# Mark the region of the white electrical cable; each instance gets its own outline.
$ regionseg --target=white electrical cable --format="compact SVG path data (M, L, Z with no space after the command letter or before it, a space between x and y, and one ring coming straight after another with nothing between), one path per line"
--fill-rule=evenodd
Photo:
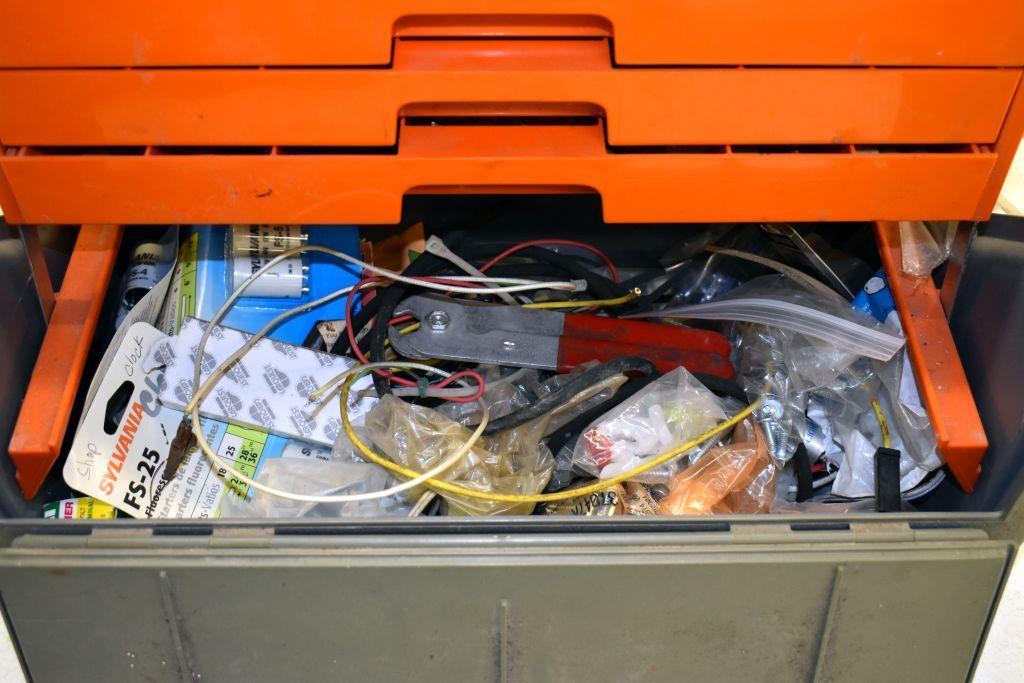
M812 488L816 489L834 481L838 473L833 473L812 481ZM795 486L789 486L788 489L789 493L797 493L799 487Z
M444 292L478 295L482 293L480 289L435 283L408 276L364 262L345 253L317 245L304 245L284 252L267 264L274 263L299 253L314 251L330 255L357 266L361 269L399 282ZM540 282L526 284L498 287L485 291L492 294L531 291L541 289L555 289L576 292L583 291L586 286L586 281L570 281Z
M471 276L480 277L486 277L483 272L476 268L470 263L453 252L448 247L439 236L434 235L427 239L425 246L426 251L440 258L445 259ZM517 301L508 294L502 293L497 295L507 304L512 305L517 305ZM493 288L493 284L488 286Z

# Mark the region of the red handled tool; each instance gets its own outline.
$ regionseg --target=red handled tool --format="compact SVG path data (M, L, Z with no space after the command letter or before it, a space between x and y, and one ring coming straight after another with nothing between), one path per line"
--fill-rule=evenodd
M729 358L731 347L724 336L715 332L667 324L605 317L581 313L565 313L503 305L485 304L424 296L414 296L405 300L396 312L410 314L422 323L418 329L404 335L393 327L389 334L391 344L397 353L410 358L425 359L431 358L553 370L564 372L588 361L607 361L627 356L640 356L648 359L663 373L681 366L690 371L711 374L731 379L735 373Z

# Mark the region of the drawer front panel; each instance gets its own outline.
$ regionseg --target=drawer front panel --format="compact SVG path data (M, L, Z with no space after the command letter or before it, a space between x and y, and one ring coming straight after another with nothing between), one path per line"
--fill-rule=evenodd
M570 65L557 68L379 70L375 69L9 70L0 72L0 139L7 145L296 145L389 146L396 144L398 120L403 116L474 112L517 114L526 111L553 114L591 114L606 118L608 143L619 146L733 144L992 143L997 138L1020 77L1020 70L842 69L617 69Z
M1024 66L1024 5L1017 0L861 0L855 3L802 0L774 3L751 0L520 0L512 5L485 0L447 0L428 3L412 0L294 0L285 3L274 0L182 0L172 3L140 3L129 0L49 0L45 2L7 3L0 29L0 66L24 67L47 66L381 65L389 63L395 36L597 36L614 38L618 64L704 64Z

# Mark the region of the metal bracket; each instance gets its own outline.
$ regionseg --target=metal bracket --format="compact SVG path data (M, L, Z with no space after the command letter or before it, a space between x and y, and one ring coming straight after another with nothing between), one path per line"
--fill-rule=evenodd
M404 335L394 328L389 329L389 339L396 352L406 357L422 359L434 358L555 370L558 364L559 341L564 327L564 314L499 305L455 301L439 297L415 296L406 299L396 313L408 313L421 322L420 328Z

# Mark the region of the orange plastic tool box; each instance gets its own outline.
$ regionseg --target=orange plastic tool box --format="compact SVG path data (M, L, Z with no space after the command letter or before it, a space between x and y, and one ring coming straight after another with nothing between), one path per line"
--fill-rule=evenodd
M186 0L152 6L120 0L87 3L55 0L6 6L0 32L0 201L11 223L396 223L409 193L598 192L607 222L792 221L983 219L990 214L1024 127L1024 4L1015 0L865 0L855 3L767 3L748 0L524 0L508 4L478 0L345 2L338 0ZM895 224L879 222L876 232L940 447L960 483L970 491L987 444L934 288L901 277ZM77 356L56 366L39 363L11 450L30 496L57 455L82 368ZM47 343L88 342L97 312L59 292ZM79 239L79 268L107 274L117 240L90 227ZM102 295L103 285L82 295L94 302ZM52 419L40 407L58 402Z
M84 4L58 0L12 6L0 30L0 197L12 222L77 222L328 221L395 222L404 196L413 192L569 188L601 194L607 221L977 219L989 213L1023 127L1020 81L1024 57L1024 6L1011 0L942 0L923 7L915 0L821 3L799 0L781 6L744 0L490 2L373 2L233 0L212 4L191 1L144 8L121 0ZM512 114L594 118L588 131L539 126L514 138L506 129L416 129L417 116L477 117Z

